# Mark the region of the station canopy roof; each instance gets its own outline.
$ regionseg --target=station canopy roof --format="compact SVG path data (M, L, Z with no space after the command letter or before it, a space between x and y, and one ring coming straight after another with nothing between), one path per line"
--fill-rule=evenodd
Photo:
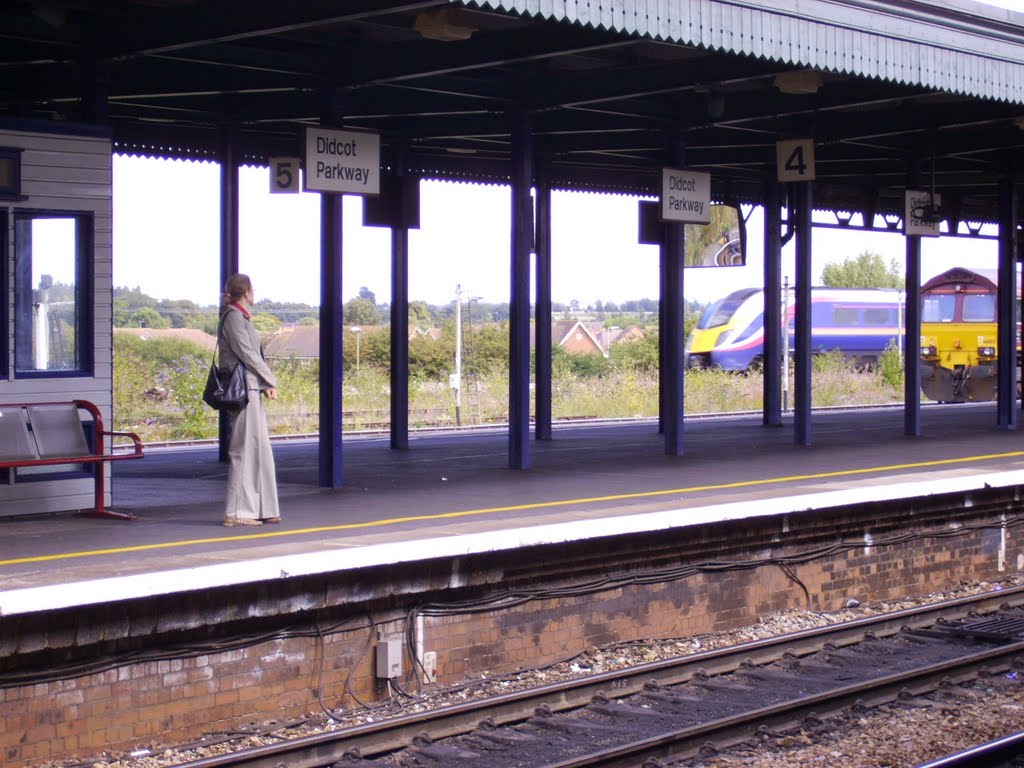
M244 163L264 163L272 155L300 155L304 126L331 125L380 133L386 168L404 145L408 172L423 177L486 181L508 180L512 115L526 114L533 129L535 156L545 162L555 187L655 195L669 145L685 140L687 167L712 173L712 195L721 200L756 202L776 172L776 141L812 137L816 148L816 208L901 214L908 167L916 157L921 187L942 193L943 210L958 221L995 219L997 181L1021 167L1024 138L1024 15L966 0L499 0L484 2L369 0L6 0L0 6L0 125L52 128L54 121L108 125L117 153L218 160L226 132L237 134Z

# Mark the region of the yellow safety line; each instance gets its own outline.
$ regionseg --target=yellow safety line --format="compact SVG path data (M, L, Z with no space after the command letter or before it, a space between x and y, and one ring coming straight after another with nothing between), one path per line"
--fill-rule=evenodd
M410 516L373 521L282 531L186 540L77 552L0 560L0 566L32 563L180 547L200 544L261 539L386 526L409 522L449 519L505 512L671 495L692 493L701 491L730 489L863 474L878 472L929 467L994 459L1018 458L1024 456L1024 451L1012 452L852 469L697 486L665 490L638 492L553 501L539 502L424 515Z

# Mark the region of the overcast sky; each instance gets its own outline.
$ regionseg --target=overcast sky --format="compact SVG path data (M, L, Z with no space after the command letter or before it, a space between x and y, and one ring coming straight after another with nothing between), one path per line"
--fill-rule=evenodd
M218 167L214 164L114 156L114 284L135 287L156 298L188 298L205 305L216 302L219 290ZM509 301L509 188L442 182L422 183L421 228L410 232L410 297L441 305L453 300L457 283L462 285L463 297L476 296L487 302ZM553 197L553 300L564 303L658 298L657 247L637 245L637 202L635 198L579 193L556 193ZM311 193L270 195L267 169L242 168L240 186L240 268L252 276L258 297L315 304L319 302L319 196ZM390 237L387 229L362 227L362 200L346 196L344 204L343 291L346 301L366 285L382 303L390 300ZM739 287L760 285L763 268L761 211L755 208L748 222L747 267L688 269L684 278L686 299L708 303ZM826 263L854 258L866 249L903 264L904 242L902 235L818 229L813 236L814 283ZM925 278L956 265L994 268L997 250L994 242L942 237L923 241L923 270ZM783 273L793 281L793 243L784 248Z

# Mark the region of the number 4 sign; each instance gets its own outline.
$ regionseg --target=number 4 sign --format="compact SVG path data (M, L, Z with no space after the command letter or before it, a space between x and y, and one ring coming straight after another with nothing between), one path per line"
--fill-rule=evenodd
M812 139L797 139L777 142L776 147L778 178L779 182L806 181L811 181L815 179L815 167L814 144Z

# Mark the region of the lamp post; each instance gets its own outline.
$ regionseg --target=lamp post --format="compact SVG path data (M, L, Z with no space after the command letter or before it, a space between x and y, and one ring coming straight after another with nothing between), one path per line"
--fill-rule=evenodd
M456 329L455 356L455 371L450 380L450 386L455 389L456 426L461 426L461 407L462 403L461 392L462 370L462 321L461 284L457 284L455 293L456 297L455 303ZM474 300L479 300L480 296L472 296L467 299L470 313L470 331L471 329L471 305Z
M362 328L358 326L353 326L350 330L355 335L356 343L356 371L359 372L360 366L360 337L362 330Z
M789 323L788 312L789 287L788 280L788 276L785 275L783 285L781 343L783 352L782 361L782 395L783 399L782 408L783 412L788 412L789 388L789 334L788 327Z
M481 300L481 296L472 296L467 298L467 314L469 326L469 345L471 353L473 353L473 364L475 367L476 361L473 338L472 315L472 302ZM478 375L474 375L475 388L475 399L477 411L477 419L480 415L479 379Z
M461 284L457 284L455 292L456 297L455 304L456 326L455 361L455 369L452 384L455 390L455 405L456 425L461 427L461 337L462 333L461 312Z

